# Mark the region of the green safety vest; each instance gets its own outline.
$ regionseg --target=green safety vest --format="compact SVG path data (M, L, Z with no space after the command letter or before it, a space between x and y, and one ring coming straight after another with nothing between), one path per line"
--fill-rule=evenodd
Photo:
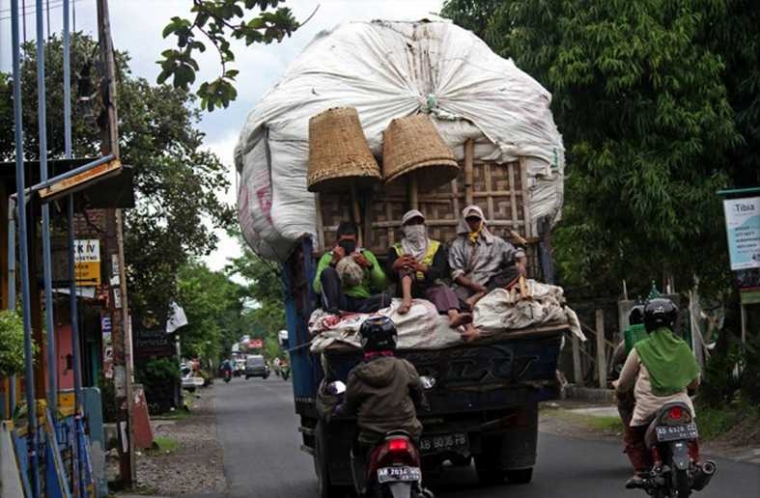
M435 256L440 246L440 242L435 240L429 240L426 252L421 262L423 264L429 267L432 265ZM405 252L401 243L397 243L392 246L398 257L404 256ZM425 275L421 272L417 272L417 280L423 280Z

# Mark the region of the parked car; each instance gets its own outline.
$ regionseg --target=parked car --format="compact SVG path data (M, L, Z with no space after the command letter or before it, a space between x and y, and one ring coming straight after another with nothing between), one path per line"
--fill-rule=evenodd
M245 368L245 378L248 379L251 377L260 377L264 379L268 378L270 373L270 369L262 355L250 355L246 357Z
M181 376L182 374L181 382L182 388L191 392L194 392L198 387L203 387L205 382L203 377L198 376L194 375L193 369L191 364L185 363L180 364Z

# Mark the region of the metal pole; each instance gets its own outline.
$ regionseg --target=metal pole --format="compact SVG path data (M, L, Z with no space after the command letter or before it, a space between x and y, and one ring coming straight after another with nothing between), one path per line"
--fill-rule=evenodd
M10 196L8 202L8 245L7 249L8 285L7 291L8 299L8 309L12 311L16 311L16 208L16 201L14 196ZM9 412L12 416L15 411L16 393L16 375L10 377L9 396Z
M54 422L57 420L57 364L55 325L53 315L51 246L50 233L50 216L48 204L42 204L42 237L43 259L43 271L45 302L45 321L47 330L48 362L48 406L52 413ZM47 144L46 113L45 51L43 0L36 0L37 72L38 105L39 141L39 153L40 175L42 183L48 179Z
M74 198L73 194L69 196L67 207L68 273L69 284L70 320L74 374L75 440L72 446L73 490L74 497L79 497L83 495L83 489L82 482L83 470L80 457L81 451L79 444L82 439L80 432L82 425L78 423L82 415L81 406L81 390L82 384L80 350L78 323L77 287L75 272ZM65 158L71 159L73 155L72 146L71 103L71 57L69 17L70 0L63 0L63 47L64 129Z
M23 193L18 198L18 216L22 293L22 312L25 336L26 383L26 393L28 416L28 437L31 478L32 498L38 498L40 489L37 450L38 446L36 408L34 388L34 372L30 304L30 291L28 249L26 215L26 200L23 194L25 187L23 149L22 108L19 26L18 11L18 0L11 0L13 77L14 81L14 123L16 166L16 180L17 192Z

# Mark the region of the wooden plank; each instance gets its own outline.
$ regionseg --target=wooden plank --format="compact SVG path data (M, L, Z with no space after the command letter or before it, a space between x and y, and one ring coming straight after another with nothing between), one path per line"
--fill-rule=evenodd
M317 224L318 248L321 249L325 247L325 236L322 209L321 201L319 193L315 193L315 207L317 215L316 220Z
M487 201L488 219L491 220L495 219L494 204L494 193L492 192L491 163L484 163L483 168L485 177L484 178L486 191L485 193Z
M408 184L409 194L410 209L414 210L418 210L420 202L418 187L418 183L416 173L411 174L413 175L409 175L409 180Z
M489 221L488 225L491 227L506 227L506 228L523 226L526 224L521 220L514 224L511 220L496 220L494 221ZM436 220L426 219L426 224L429 226L455 226L458 224L458 220ZM373 228L379 228L400 227L401 225L400 219L399 221L390 221L389 222L383 221L373 223Z
M597 359L596 359L599 382L599 387L603 389L607 389L607 372L606 349L604 319L604 311L601 309L596 309L596 333Z
M473 198L486 198L490 196L495 197L508 197L514 195L518 197L523 195L523 192L510 190L496 190L498 191L484 192L473 192ZM452 201L452 194L425 194L420 196L420 202L430 202L436 200L442 200ZM458 194L454 199L458 200Z
M510 201L511 207L512 219L516 221L518 220L517 200L516 193L517 191L515 183L514 163L507 163L508 170L508 174L510 191ZM527 238L527 233L522 235Z
M580 342L579 338L575 335L573 335L572 340L573 366L574 375L574 379L575 385L579 386L583 386L583 375L581 359L580 350Z
M463 208L460 205L459 195L458 188L458 182L456 178L451 182L452 195L454 215L455 215L455 219L458 219Z
M397 222L390 221L393 220L392 206L391 203L386 200L385 204L386 212L387 222L377 222L373 223L373 228L383 228L387 228L387 234L390 247L395 243L395 227L400 226L400 220ZM384 227L381 224L383 223L389 223Z
M473 205L474 179L474 167L473 163L474 155L474 141L471 139L465 143L465 162L464 166L465 172L465 197L467 205Z
M525 236L532 236L532 224L530 208L530 200L528 195L524 195L528 192L527 174L527 170L522 157L519 162L521 181L521 189L524 193L523 198L523 207L526 231Z

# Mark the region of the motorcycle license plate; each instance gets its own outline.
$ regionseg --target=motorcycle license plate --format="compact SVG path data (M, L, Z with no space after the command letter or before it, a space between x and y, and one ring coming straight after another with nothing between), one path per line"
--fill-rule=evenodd
M421 481L421 473L420 468L416 467L400 466L398 467L387 467L378 469L377 473L378 483L399 482Z
M695 423L691 423L686 425L670 426L660 426L656 427L657 442L666 442L679 440L698 439L698 431Z
M421 438L419 446L420 450L423 454L427 454L446 451L453 451L463 449L465 450L469 448L467 434L465 433L455 433L453 434L448 434L424 436Z

